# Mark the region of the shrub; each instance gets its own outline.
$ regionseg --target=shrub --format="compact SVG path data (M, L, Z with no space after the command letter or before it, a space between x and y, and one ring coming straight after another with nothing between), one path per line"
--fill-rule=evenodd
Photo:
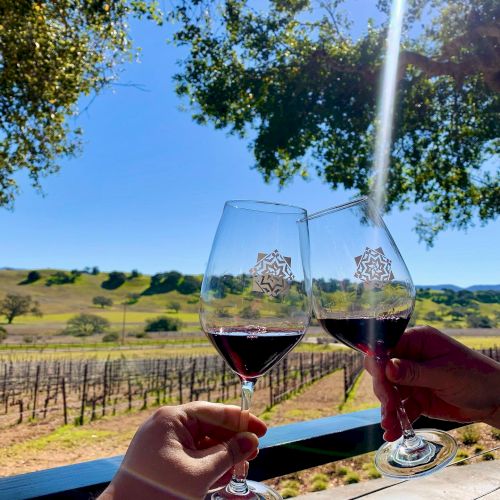
M428 321L439 321L441 318L437 315L435 311L430 311L425 315L424 319Z
M3 327L0 326L0 343L1 343L7 338L8 334L7 330Z
M105 334L102 339L103 342L117 342L119 339L119 334L116 332L112 332Z
M494 326L493 321L489 318L487 316L477 315L479 316L473 315L469 315L467 318L467 326L470 328L493 328Z
M146 325L144 331L147 332L177 331L182 327L182 322L176 318L172 318L167 316L161 316L153 319L147 320Z
M499 440L500 440L500 429L491 428L491 434L494 439Z
M283 499L290 498L294 497L299 495L299 490L294 488L286 487L280 491L280 493Z
M126 275L122 272L113 271L108 274L108 279L102 282L101 287L105 289L112 290L119 288L126 280Z
M149 335L145 332L138 332L134 334L135 337L139 339L144 338L149 338Z
M353 472L350 472L345 476L344 481L347 484L351 484L358 483L360 479L359 476L356 472L352 471Z
M488 452L483 455L483 460L486 461L490 461L495 460L495 457L493 453Z
M77 336L89 336L95 334L104 332L110 325L108 320L97 315L84 313L74 316L67 322L66 333Z
M31 344L35 342L35 337L31 335L24 335L23 338L23 342L27 344Z
M336 474L339 476L344 476L348 474L349 470L347 467L342 466L336 469Z
M186 295L191 294L200 290L201 286L201 281L199 277L190 275L186 275L178 282L177 290L182 294Z
M47 286L58 285L71 284L75 282L78 275L76 274L69 274L63 271L57 271L50 275L45 284Z
M286 481L283 484L283 489L281 489L280 493L283 498L289 498L294 497L299 495L300 491L300 482L296 480L291 479Z
M317 473L312 477L312 481L324 481L328 482L329 480L328 476L325 474L321 473Z
M111 307L113 304L113 300L110 298L102 296L97 296L93 297L92 302L96 306L97 305L103 308L107 306Z
M130 275L129 278L130 280L135 279L141 276L141 274L138 270L134 269L135 270L132 270Z
M464 450L458 450L454 462L459 462L455 465L466 465L467 463L467 461L460 461L462 460L469 457L468 453Z
M216 316L220 318L226 318L231 317L231 315L225 307L219 307L221 308L217 308L215 311Z
M150 281L150 285L148 289L143 292L144 295L150 295L154 294L167 293L176 289L177 285L181 278L182 274L176 271L172 271L165 273L158 273L152 276Z
M176 313L178 313L182 307L180 303L176 301L172 301L167 304L167 309L172 310Z
M479 441L480 437L480 433L478 431L476 427L471 425L472 426L468 426L463 429L460 435L462 443L467 446L475 444Z
M290 479L283 483L283 486L287 488L298 489L300 489L301 484L298 480Z
M382 475L375 467L371 467L373 468L369 469L368 474L369 479L377 479L382 477Z
M312 485L312 491L319 491L326 490L328 486L328 482L321 480L315 480Z
M450 312L450 316L455 320L459 320L467 316L466 315L460 308L453 308Z
M123 302L128 305L132 305L138 302L140 298L140 294L136 293L128 293L125 301Z
M239 313L241 318L248 319L256 319L260 318L260 314L259 310L254 310L250 305L246 305L248 306L243 307Z
M376 479L381 477L380 473L376 468L373 463L369 462L371 463L364 463L363 468L366 472L369 479Z
M34 270L30 271L25 279L18 284L23 285L25 285L30 284L37 281L41 279L41 275L38 271Z
M327 475L322 473L316 473L312 478L312 491L321 491L327 489L328 485L329 479Z

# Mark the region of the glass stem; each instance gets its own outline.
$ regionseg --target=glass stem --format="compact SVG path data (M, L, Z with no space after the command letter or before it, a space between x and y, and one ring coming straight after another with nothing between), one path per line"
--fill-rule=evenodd
M407 415L398 387L394 384L392 387L398 400L397 414L401 427L403 438L402 446L409 450L422 447L422 441L415 433L411 423ZM388 356L375 357L380 367L383 375L385 378L385 369L386 365L389 360Z
M229 492L235 495L245 496L249 493L249 489L246 480L248 472L248 466L247 462L243 461L234 466L232 478L226 489ZM242 432L248 430L249 414L255 383L254 381L242 380L241 385L241 407L240 426L239 430Z
M402 445L406 448L412 448L421 446L421 440L416 435L413 428L411 423L408 417L399 391L397 386L393 386L393 387L398 398L398 402L399 404L397 410L398 418L402 429L403 441Z

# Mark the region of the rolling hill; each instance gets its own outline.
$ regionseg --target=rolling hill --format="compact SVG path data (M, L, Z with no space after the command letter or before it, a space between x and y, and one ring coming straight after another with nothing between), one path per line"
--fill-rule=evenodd
M109 280L109 273L99 273L95 274L83 273L75 275L74 282L49 285L55 276L72 278L71 272L52 269L38 269L39 278L31 282L27 278L29 271L17 269L1 269L0 274L0 300L8 293L27 295L39 303L43 316L39 317L28 315L15 318L12 325L6 325L10 334L27 335L51 335L59 333L64 329L68 320L76 314L83 313L97 314L109 320L116 331L120 331L125 320L127 329L138 332L142 331L147 320L165 314L178 318L184 323L184 330L199 330L198 311L198 290L188 294L182 293L177 289L162 293L163 287L152 287L152 277L147 275L131 274L126 275L123 283L113 289L102 288L104 283ZM476 294L485 294L484 290L500 290L500 285L475 285L467 289L473 295L465 299L453 294L463 289L452 285L445 284L430 286L417 286L418 292L416 307L412 320L418 323L425 323L440 328L463 328L471 325L470 317L483 318L483 325L497 326L500 321L500 303L499 296L495 291L485 297ZM228 294L228 309L236 311L243 299L241 295ZM113 306L102 308L93 304L92 299L97 296L103 296L113 300ZM186 278L179 274L179 284Z

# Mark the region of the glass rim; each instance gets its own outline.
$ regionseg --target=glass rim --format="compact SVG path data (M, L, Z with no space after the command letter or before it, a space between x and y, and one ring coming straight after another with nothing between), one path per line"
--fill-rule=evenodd
M307 216L302 220L308 221L316 218L349 208L358 205L365 203L371 205L371 199L367 196L363 196L336 206L330 207L311 214ZM372 205L371 208L375 208Z
M285 215L289 214L300 215L307 217L307 210L298 206L266 201L254 200L229 200L225 202L225 206L228 206L232 208L265 213L277 213Z

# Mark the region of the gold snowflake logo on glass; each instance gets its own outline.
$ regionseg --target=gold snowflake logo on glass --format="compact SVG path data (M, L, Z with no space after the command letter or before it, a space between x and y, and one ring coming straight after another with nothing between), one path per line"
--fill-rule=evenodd
M391 267L391 260L386 257L381 247L373 249L366 247L363 254L355 257L357 268L354 277L355 277L366 283L377 281L382 282L388 282L393 280L394 278Z
M258 253L256 265L249 270L250 273L253 277L253 291L263 292L271 297L277 297L286 293L289 289L290 283L295 277L291 268L291 258L283 256L278 250L275 250L268 254L262 253Z

